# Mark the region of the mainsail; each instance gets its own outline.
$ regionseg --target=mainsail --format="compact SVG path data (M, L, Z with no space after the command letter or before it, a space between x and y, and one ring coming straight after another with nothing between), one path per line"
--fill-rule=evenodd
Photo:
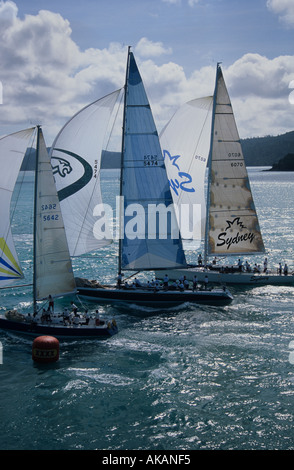
M121 265L118 269L145 270L173 267L181 267L186 265L181 239L179 233L172 199L159 140L146 92L132 52L129 52L126 80L122 156L122 170L121 195L124 199L124 232L120 243Z
M19 263L12 236L10 222L10 207L12 195L20 168L23 160L24 155L34 132L34 128L20 131L4 137L0 138L0 163L1 167L0 178L0 197L1 201L0 208L0 285L5 286L13 281L24 277Z
M35 300L45 299L50 295L55 296L59 296L71 293L75 291L75 283L62 216L60 206L49 157L41 129L39 127L38 132L37 151L35 193L35 217L34 238L35 242L34 265L34 296Z
M264 247L244 159L237 127L235 121L231 103L224 80L220 65L218 63L214 98L214 102L209 169L208 182L206 248L207 254L236 255L264 253Z
M163 151L166 169L170 185L174 203L179 209L176 214L181 214L180 210L187 204L190 208L188 221L184 218L179 217L178 221L181 233L183 239L191 238L199 240L204 237L206 212L205 207L205 193L204 189L205 175L209 151L211 129L212 107L213 97L206 97L190 101L179 108L161 132L160 137L160 141ZM185 235L185 231L189 236Z
M61 205L71 256L78 256L104 246L111 243L111 234L106 226L104 236L102 238L100 233L95 233L95 224L97 220L94 209L97 205L102 203L100 184L100 174L101 154L106 132L111 115L121 90L117 90L85 107L68 121L55 139L50 152L51 162Z

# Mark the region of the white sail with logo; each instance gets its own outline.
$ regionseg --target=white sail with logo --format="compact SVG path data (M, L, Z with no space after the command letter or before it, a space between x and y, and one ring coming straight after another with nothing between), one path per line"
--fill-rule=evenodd
M67 122L54 141L50 154L52 166L62 210L71 256L78 256L111 243L111 233L106 225L103 234L95 231L95 223L98 219L95 215L95 207L102 202L100 186L100 174L101 154L106 132L111 115L121 90L117 90L85 107Z
M25 153L33 136L34 128L20 131L4 137L0 138L0 163L1 167L0 176L0 196L1 200L0 209L0 285L4 286L9 284L13 281L24 277L19 263L12 236L10 218L10 207L12 195Z
M35 197L35 246L34 293L35 300L46 299L49 295L56 296L60 296L75 292L76 287L68 247L60 206L49 156L46 147L41 129L38 129L37 157Z
M193 235L193 239L200 239L204 237L206 212L205 209L205 193L204 188L205 174L209 152L209 148L211 128L212 105L213 99L211 96L190 101L179 108L162 131L160 135L160 141L163 151L166 169L169 181L174 203L180 210L187 203L189 206L189 222L184 217L180 218L181 211L176 212L179 216L178 221L180 226L182 238L185 239L190 238L184 235Z
M206 243L207 254L226 255L237 255L262 253L265 251L250 186L239 136L230 100L224 80L220 65L218 63L217 70L212 127L208 187L208 203Z

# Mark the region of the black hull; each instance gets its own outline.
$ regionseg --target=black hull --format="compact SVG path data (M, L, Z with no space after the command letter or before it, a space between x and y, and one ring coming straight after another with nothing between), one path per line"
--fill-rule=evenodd
M43 335L49 335L58 338L109 338L118 332L117 327L108 328L107 326L88 327L80 326L58 326L42 325L34 323L14 321L11 321L4 318L0 318L0 329L7 331L24 334L36 337Z
M211 305L228 305L233 299L229 292L221 289L212 291L208 290L198 291L182 291L163 290L153 291L141 289L126 289L110 288L106 287L102 288L88 287L78 287L78 295L106 302L115 302L139 304L156 306L163 305L177 305L188 302Z

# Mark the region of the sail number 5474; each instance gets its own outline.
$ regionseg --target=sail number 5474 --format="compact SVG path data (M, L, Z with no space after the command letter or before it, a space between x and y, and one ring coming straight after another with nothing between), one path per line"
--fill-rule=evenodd
M144 155L144 166L157 166L158 164L158 159L157 155Z

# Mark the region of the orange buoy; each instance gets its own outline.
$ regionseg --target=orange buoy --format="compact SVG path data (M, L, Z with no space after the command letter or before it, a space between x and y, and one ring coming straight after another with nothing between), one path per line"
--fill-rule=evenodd
M49 336L40 336L34 339L32 350L32 359L37 362L41 363L45 363L56 362L59 358L59 341L55 337Z

